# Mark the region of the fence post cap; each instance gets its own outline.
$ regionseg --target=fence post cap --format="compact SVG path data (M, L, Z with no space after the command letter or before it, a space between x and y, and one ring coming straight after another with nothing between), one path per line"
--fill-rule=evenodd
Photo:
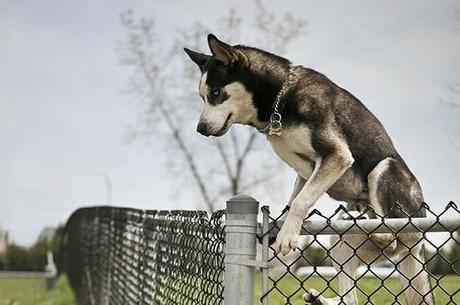
M226 210L227 214L258 214L258 211L259 203L257 200L250 196L242 194L240 194L231 198L227 201Z

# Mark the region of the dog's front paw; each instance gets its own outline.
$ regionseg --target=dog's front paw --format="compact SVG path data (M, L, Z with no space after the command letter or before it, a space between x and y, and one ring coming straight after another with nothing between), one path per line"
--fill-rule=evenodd
M282 227L280 231L277 236L276 241L273 246L275 253L280 253L284 255L288 254L291 250L295 250L299 244L300 226L295 222L287 220Z

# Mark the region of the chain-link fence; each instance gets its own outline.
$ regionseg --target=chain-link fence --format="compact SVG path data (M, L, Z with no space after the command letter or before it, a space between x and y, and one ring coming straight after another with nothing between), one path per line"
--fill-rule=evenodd
M192 304L209 305L220 304L223 298L223 252L224 240L223 211L216 212L209 217L206 212L196 211L152 211L107 207L78 209L70 218L67 224L63 251L64 255L65 269L79 305L92 305L117 304L121 305L140 304Z
M274 254L269 245L281 227L283 217L271 218L267 205L262 208L263 222L257 224L258 202L248 196L237 196L228 201L226 211L219 211L210 216L204 211L151 211L106 207L78 209L67 222L64 247L65 268L79 305L130 304L152 304L157 305L184 304L249 305L316 304L345 305L366 304L406 304L410 305L429 304L460 304L460 210L451 202L442 213L433 213L427 206L423 206L428 217L382 218L369 208L359 213L341 207L331 216L326 216L315 210L310 213L303 225L300 248L285 257ZM396 204L391 212L402 213L402 209Z
M420 208L426 210L427 218L417 218L407 214L400 219L382 217L369 208L361 212L348 211L342 206L331 216L326 216L315 210L311 212L303 224L302 231L303 238L297 251L285 257L273 253L267 245L262 251L268 259L271 268L264 272L264 283L260 299L263 304L344 304L348 305L361 304L408 304L412 305L427 304L460 304L460 211L452 201L443 212L436 214L425 205ZM263 239L275 238L283 223L282 216L275 219L269 216L268 207L263 207L265 230L261 230ZM391 211L391 215L404 213L403 209L396 204Z

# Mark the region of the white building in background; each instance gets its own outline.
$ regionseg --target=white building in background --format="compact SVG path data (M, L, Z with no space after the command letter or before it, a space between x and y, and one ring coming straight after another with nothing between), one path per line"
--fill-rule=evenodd
M0 228L0 253L2 253L6 251L8 243L8 233Z

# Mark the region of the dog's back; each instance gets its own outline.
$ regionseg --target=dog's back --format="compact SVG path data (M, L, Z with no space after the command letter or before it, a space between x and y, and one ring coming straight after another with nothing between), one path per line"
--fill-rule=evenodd
M291 95L286 96L283 117L288 123L301 121L308 125L313 132L313 138L316 132L331 132L326 129L332 129L343 137L354 158L353 166L344 175L342 181L338 181L328 192L334 199L350 202L351 198L356 196L359 190L363 193L367 193L368 176L383 159L390 158L395 161L390 164L391 177L399 177L397 182L399 186L394 187L389 195L388 202L398 202L402 208L403 213L393 210L391 206L384 206L384 213L394 217L404 217L406 213L416 216L424 216L425 212L421 205L423 201L422 191L417 180L395 148L390 138L382 124L368 109L365 105L350 93L334 83L321 73L311 69L303 68L301 76ZM318 147L326 152L330 147L328 143L317 143ZM386 185L394 184L390 177L381 179L387 179ZM356 199L366 197L361 192ZM398 187L409 191L397 191ZM350 194L350 189L354 189L354 193Z

